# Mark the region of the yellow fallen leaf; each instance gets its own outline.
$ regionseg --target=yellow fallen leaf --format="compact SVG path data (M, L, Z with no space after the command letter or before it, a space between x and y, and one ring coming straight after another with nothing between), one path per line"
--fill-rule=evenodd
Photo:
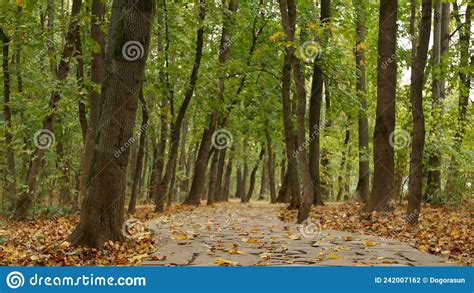
M187 240L188 239L186 235L180 235L176 238L179 240Z
M364 245L367 247L373 246L377 245L377 243L373 241L369 240L364 240Z
M215 261L216 264L220 266L238 266L238 262L231 261L220 258L217 258Z
M338 257L337 255L333 253L329 253L328 256L329 259L335 259L333 260L339 259L339 255Z
M289 238L293 240L297 240L301 239L301 236L297 235L289 235Z
M351 236L342 236L342 239L345 241L352 241L353 239L353 237Z

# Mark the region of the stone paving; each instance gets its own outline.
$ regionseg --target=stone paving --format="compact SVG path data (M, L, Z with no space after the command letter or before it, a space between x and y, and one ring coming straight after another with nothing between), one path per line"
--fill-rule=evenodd
M303 265L326 266L438 266L454 265L440 257L419 251L414 248L395 240L340 231L328 230L321 230L317 223L312 223L310 218L304 225L282 222L277 216L278 205L272 205L265 203L255 202L248 204L232 203L220 204L212 207L204 206L167 216L163 216L151 222L150 226L157 244L157 252L142 265L163 266L214 266L218 265L263 266L299 266Z

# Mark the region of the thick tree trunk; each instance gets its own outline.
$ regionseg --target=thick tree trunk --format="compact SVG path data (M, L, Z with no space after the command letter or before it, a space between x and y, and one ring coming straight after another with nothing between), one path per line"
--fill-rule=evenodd
M12 119L12 115L10 105L10 93L11 91L10 86L9 53L9 49L10 39L6 35L0 26L0 39L2 40L3 50L2 66L3 74L3 96L4 100L3 109L3 113L6 124L5 134L6 152L6 158L7 168L4 177L4 191L12 202L14 201L16 194L16 175L15 160L13 148Z
M37 147L30 162L26 176L26 181L27 189L21 193L16 204L16 208L13 218L17 220L24 220L27 218L28 210L32 204L36 188L37 178L42 166L42 161L47 148L48 147ZM79 33L78 18L81 9L82 1L80 0L74 0L72 4L71 18L66 38L66 42L63 49L59 65L55 71L57 80L61 81L65 80L69 73L70 64L70 60L74 53L75 49L76 39ZM56 91L53 91L50 98L49 105L50 112L43 121L41 130L37 134L37 139L44 139L50 142L54 142L54 135L52 134L54 118L57 108L58 103L61 98L60 93Z
M255 186L256 174L257 171L261 160L262 160L265 150L262 146L258 159L253 168L251 172L249 183L249 188L247 193L241 198L241 202L244 203L248 203L252 197Z
M367 114L366 86L366 82L365 49L365 18L366 12L363 0L356 0L355 3L357 11L357 20L356 24L357 34L357 39L355 51L356 58L357 83L356 87L358 97L360 102L360 106L358 116L358 163L359 167L358 174L358 181L356 190L358 197L362 202L366 203L369 197L370 179L369 152L369 129Z
M265 132L267 151L267 170L268 180L270 195L271 203L275 203L277 197L276 193L275 172L274 167L274 157L272 141L268 128L265 128Z
M422 195L422 187L423 165L422 167L425 135L425 130L423 108L423 97L424 71L426 64L431 28L431 20L432 0L422 0L422 14L419 29L419 40L414 65L411 72L411 98L413 122L412 147L410 161L410 170L409 179L407 220L409 224L414 224L418 222L418 217L420 212Z
M374 134L374 172L372 193L370 199L366 205L365 209L369 211L375 210L382 211L389 209L389 201L395 198L394 153L394 149L390 143L390 136L393 135L395 127L395 106L397 75L396 49L397 19L398 0L380 0L380 8L378 42L377 88L377 96L376 119Z
M143 78L150 40L151 30L156 3L152 0L146 0L133 3L123 0L115 0L113 3L105 68L106 76L102 89L102 98L104 102L99 120L102 127L97 131L96 142L92 163L88 177L92 180L83 203L83 209L80 222L69 238L70 242L74 245L82 245L99 248L107 241L123 241L124 237L121 230L124 218L125 178L130 149L126 147L133 135L133 129L139 97L139 91Z
M142 120L140 130L140 135L138 148L138 152L133 172L132 179L132 190L128 208L128 212L132 214L136 212L136 204L137 198L139 191L139 185L141 180L143 160L144 160L145 139L148 126L148 122L149 116L147 107L146 102L143 96L143 91L141 87L139 94L139 99L141 104L142 116Z

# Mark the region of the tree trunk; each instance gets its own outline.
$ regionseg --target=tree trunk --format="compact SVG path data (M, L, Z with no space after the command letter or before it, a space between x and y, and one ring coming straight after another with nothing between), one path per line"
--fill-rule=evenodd
M3 69L3 94L4 98L3 111L4 117L6 124L5 135L7 168L4 177L4 191L13 202L16 197L16 173L14 152L13 148L12 119L12 115L10 105L10 83L9 56L9 49L10 39L6 35L0 26L0 39L2 40L3 48L2 71Z
M366 13L364 1L360 0L356 0L355 4L357 11L357 19L356 23L357 35L357 39L355 51L357 78L357 83L356 87L360 105L358 116L358 162L359 166L358 175L358 181L356 191L359 199L364 203L366 203L369 197L370 179L369 144L369 129L367 114L366 85L366 68L364 51L365 53L365 17Z
M229 156L229 159L227 164L225 173L224 177L223 194L223 201L227 201L229 200L230 184L232 169L233 160L232 162L232 156Z
M268 181L268 177L267 173L268 173L266 165L268 164L263 164L262 167L260 183L260 189L259 193L258 200L263 200L267 191L266 190L268 184L267 179Z
M208 188L207 205L211 205L215 202L217 194L216 193L216 184L217 178L219 158L219 151L215 150L213 152L211 164L209 174L209 184Z
M170 185L172 177L175 177L181 131L186 112L192 98L197 81L200 66L201 62L204 39L204 22L206 10L205 0L200 0L199 18L201 24L197 32L196 41L196 46L194 63L190 78L183 101L181 105L177 116L172 128L169 146L169 155L163 179L161 183L162 191L161 191L166 198L172 199L172 193L170 192L174 186Z
M371 196L365 208L369 211L375 210L380 211L389 210L389 201L395 198L394 153L394 149L390 143L390 139L394 132L395 124L395 106L397 75L396 49L397 19L398 0L381 0L380 5L378 44L377 85L377 95L376 118L374 133L374 169L373 186Z
M449 4L447 3L448 7L448 11L443 11L443 5L441 0L434 0L434 16L433 43L432 80L432 106L433 124L430 133L434 141L432 145L433 147L427 150L429 155L428 162L427 183L426 196L428 200L434 198L439 193L441 186L441 154L437 147L439 143L435 143L439 138L442 135L440 131L440 125L442 106L442 102L444 94L444 86L445 82L441 79L438 71L441 66L441 53L443 13L448 12L448 27L449 25ZM448 39L449 37L449 26L448 28ZM443 94L441 92L443 87Z
M99 121L102 126L97 132L96 145L90 170L88 177L93 179L83 203L83 209L79 223L69 238L70 242L74 245L84 245L90 247L101 248L106 241L123 241L124 237L121 230L124 218L125 189L126 185L125 178L130 149L126 147L133 135L133 129L139 97L139 92L143 77L147 57L155 6L155 2L151 0L146 0L134 3L123 0L115 0L113 3L105 68L106 76L102 89L102 98L104 102Z
M470 66L472 68L474 65L474 57L469 54L471 30L472 5L468 5L466 9L465 22L462 24L459 14L460 9L455 1L454 4L454 15L456 20L457 26L462 28L458 31L459 36L460 48L459 73L458 71L460 85L458 105L458 114L457 125L454 137L454 149L457 154L461 149L465 133L468 120L467 115L471 85L471 75L467 74L464 70ZM456 158L456 154L451 156L449 165L448 176L446 187L446 191L450 194L458 192L457 181L459 178L459 163Z
M262 146L258 159L253 168L251 172L248 191L245 196L242 197L241 200L242 203L248 203L252 197L255 185L256 175L257 169L258 171L259 164L263 157L265 151L263 147Z
M419 40L414 65L411 72L411 98L413 122L412 145L410 164L409 184L408 195L408 215L407 220L409 224L414 224L418 222L418 218L420 211L422 195L422 184L423 168L422 164L424 147L425 133L423 106L423 97L424 71L426 64L431 28L432 0L422 0L422 14L419 29Z
M267 149L267 167L268 181L270 193L271 203L275 203L277 198L276 191L275 175L274 164L274 157L272 141L268 128L265 128L265 133Z
M236 190L235 197L237 198L241 198L242 191L243 187L242 185L243 185L242 171L240 166L237 167L236 176Z
M132 178L132 189L131 196L128 208L128 212L132 214L136 213L136 206L137 196L139 192L139 188L138 188L140 181L144 156L145 141L147 128L148 128L148 122L149 116L147 107L146 102L143 96L143 89L140 87L139 98L141 105L142 115L142 119L141 126L139 132L140 136L139 141L137 158L136 159L136 163L134 167Z
M291 45L287 48L295 82L296 93L298 98L298 106L296 111L297 129L296 135L297 145L302 148L306 143L305 117L306 107L306 95L305 84L299 60L295 55L295 46ZM298 165L303 185L302 188L303 193L299 208L298 219L298 223L302 222L309 216L309 212L313 201L313 192L312 183L308 161L308 157L306 149L304 147L297 152ZM280 10L282 17L283 28L286 33L286 42L293 42L295 38L296 24L296 5L294 0L286 0L286 5L284 0L280 0Z
M90 111L89 116L89 120L85 143L84 153L82 154L80 172L80 187L79 198L84 198L85 196L87 185L91 182L86 182L87 174L89 173L95 146L95 139L99 125L99 118L102 102L100 92L95 88L100 85L101 85L104 78L105 54L105 43L106 39L105 34L102 30L105 16L105 4L100 0L92 0L91 13L91 29L90 33L93 41L98 46L98 50L93 50L91 54L91 67L90 76L92 85L89 97L89 107Z
M218 119L218 113L215 110L211 115L208 127L203 133L198 158L195 165L195 170L191 188L187 198L184 202L184 204L191 204L195 205L200 203L200 198L204 189L205 179L205 175L209 158L209 153L211 149L211 139L216 127ZM219 53L219 63L221 67L226 63L229 55L230 44L230 35L229 31L231 16L237 11L239 4L239 0L231 0L229 3L227 17L224 18ZM224 76L219 76L218 88L219 96L219 100L224 101L225 80Z
M41 130L36 133L36 144L42 145L42 140L47 141L46 146L37 147L30 162L26 176L26 181L27 189L21 193L16 204L16 209L13 218L17 220L26 220L29 208L32 204L36 188L37 178L42 166L41 162L47 149L54 141L53 126L54 118L57 108L58 103L61 98L59 91L52 91L49 103L49 113L43 121ZM76 39L79 33L78 18L81 8L82 0L74 0L72 4L71 18L60 62L56 71L56 80L61 81L66 79L69 73L70 60L75 50Z
M345 132L345 136L343 145L344 149L343 149L341 161L340 166L340 172L338 178L338 193L335 200L339 201L343 199L345 195L346 187L346 182L350 180L350 178L344 178L344 175L348 174L345 172L348 159L349 155L349 147L350 133L349 126L347 126L347 128ZM348 117L348 121L350 121L350 117Z

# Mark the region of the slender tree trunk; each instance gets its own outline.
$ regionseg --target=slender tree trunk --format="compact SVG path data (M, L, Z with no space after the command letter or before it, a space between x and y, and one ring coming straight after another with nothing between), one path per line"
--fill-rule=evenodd
M226 154L226 148L219 150L219 158L218 162L216 178L215 193L215 198L213 198L217 201L223 201L223 193L222 182L224 173L224 169Z
M236 176L236 190L235 197L237 198L241 198L242 190L243 186L242 188L243 180L242 175L242 171L240 166L237 167Z
M343 171L346 170L349 153L349 149L350 133L349 126L347 126L347 128L345 132L345 137L344 139L342 156L340 166L340 172L338 178L338 193L335 200L339 201L343 199L345 195L345 190L346 186L345 182L349 181L350 178L344 178L344 174L345 176L347 173ZM349 118L348 116L348 120L350 120Z
M184 99L181 105L177 116L172 128L169 147L169 155L163 179L161 183L162 187L162 193L168 198L172 199L172 193L169 192L174 188L170 184L171 179L175 176L181 132L182 126L187 109L191 101L197 81L199 69L201 62L204 39L204 22L206 10L206 5L205 0L200 0L200 5L199 16L201 24L197 32L195 56L194 63L188 86L187 87Z
M268 181L270 193L271 203L275 203L277 198L276 191L275 175L274 164L274 157L272 141L268 128L265 128L265 132L267 151L267 167Z
M12 217L17 220L25 220L27 217L29 207L32 205L35 192L38 174L41 171L42 161L47 148L43 147L37 147L33 155L27 172L26 179L27 190L21 193L16 204L15 215ZM65 80L69 73L70 60L75 50L76 39L78 35L78 16L81 9L82 1L80 0L74 0L72 4L71 19L66 37L66 42L61 56L61 60L56 71L56 78L59 82ZM37 138L43 137L51 142L54 142L53 127L54 118L57 108L58 103L61 98L60 93L54 90L51 94L49 105L50 112L43 121L41 130L37 134Z
M212 205L216 200L216 195L217 197L215 185L216 186L219 158L219 152L215 150L213 153L212 158L209 174L209 183L207 201L207 205Z
M460 11L458 4L454 1L454 15L456 20L457 26L462 28L458 31L459 36L460 48L459 73L459 85L458 114L457 125L454 137L454 149L457 154L461 149L466 130L468 120L467 117L467 113L469 102L469 97L471 86L471 76L464 71L466 68L474 66L474 57L469 52L471 36L471 29L472 25L471 21L473 5L468 5L466 9L465 20L463 24L459 15ZM459 162L456 158L456 154L451 156L449 165L448 176L446 187L446 191L450 194L458 192L457 181L459 178Z
M245 196L242 197L241 200L242 203L248 203L250 200L253 194L254 189L255 187L256 173L258 169L260 161L262 160L265 150L262 146L258 159L253 168L251 172L248 191Z
M195 166L195 170L191 188L187 198L184 202L184 204L191 204L195 205L200 203L200 198L204 189L205 179L205 175L209 159L209 153L211 149L211 139L216 127L218 119L218 113L215 110L211 115L208 127L203 133L199 153ZM229 0L228 15L224 18L219 53L219 63L222 68L227 61L229 56L230 42L230 26L233 14L238 10L239 0ZM225 76L219 76L218 88L219 96L219 100L224 101L225 81Z
M433 47L432 51L433 56L432 85L432 100L433 124L431 132L434 141L438 140L441 135L440 130L439 132L442 107L442 96L441 91L442 83L444 89L444 82L440 78L440 74L437 73L441 66L441 38L443 5L441 0L434 0L434 14ZM428 149L429 153L428 163L427 182L426 196L429 200L433 198L439 193L441 186L441 154L437 147L438 143L432 143L432 149Z
M138 188L140 181L144 156L145 140L148 126L148 122L149 116L147 107L146 102L143 96L143 91L141 87L139 94L139 98L141 105L142 115L142 119L141 126L139 130L139 135L140 135L136 161L133 172L132 179L132 189L131 196L128 208L128 212L132 214L136 212L136 206L137 196L139 192L139 188Z
M419 29L419 40L414 65L411 72L411 98L413 122L412 147L410 161L410 167L408 197L408 215L407 220L409 224L414 224L418 222L418 218L421 206L422 193L423 165L422 167L425 135L425 130L423 108L423 98L424 70L426 66L431 27L432 0L422 0L422 14Z
M230 184L232 169L233 159L232 161L232 156L229 156L229 159L227 164L225 173L224 177L223 194L223 201L227 201L229 200Z
M101 248L106 241L123 241L124 237L121 230L124 218L125 186L126 188L125 176L130 150L125 147L133 135L133 129L139 97L139 92L144 73L151 33L151 27L155 9L155 1L147 0L133 3L123 0L116 0L113 2L105 69L105 78L102 89L102 98L104 102L100 117L100 123L102 127L98 130L96 139L97 143L88 177L93 179L83 203L83 209L79 223L69 238L70 242L74 245L83 245L91 247ZM130 54L129 45L136 46L138 54Z
M357 35L357 39L355 51L356 58L357 83L356 87L358 97L360 102L360 106L358 116L358 162L359 166L358 175L358 182L356 190L358 197L362 202L366 203L369 197L370 180L369 151L369 129L367 114L366 85L365 47L365 34L366 29L365 24L365 17L366 13L365 6L365 1L361 0L355 0L355 4L357 11L357 19L356 23Z
M373 184L371 196L365 208L368 212L373 210L382 211L389 209L389 201L395 198L394 153L394 149L390 143L390 136L393 135L395 127L395 106L397 75L396 45L398 0L380 0L380 9L378 43L377 87L377 96L376 119L374 134L374 171Z
M91 182L86 182L87 176L91 165L93 152L95 147L95 139L99 125L99 118L102 102L100 92L95 88L101 85L104 78L105 56L105 43L106 39L105 34L102 30L102 25L104 24L105 10L105 3L101 0L92 0L91 13L91 37L98 49L91 52L91 67L90 76L92 85L89 97L89 108L90 110L84 152L81 159L80 176L80 187L79 198L84 198L85 196L87 185Z
M295 83L296 91L298 99L298 106L296 112L297 127L296 138L298 147L303 146L306 142L305 118L306 106L306 95L305 84L299 60L295 54L295 47L291 44L287 50L288 50ZM298 219L298 223L303 222L309 216L309 212L313 201L313 190L308 161L308 157L306 149L303 148L297 152L299 172L301 176L303 186L302 187L303 193L299 208ZM284 0L280 0L280 11L282 16L283 28L286 33L286 38L287 42L293 42L295 38L296 24L296 5L294 0L286 0L286 5Z
M268 173L266 165L268 164L263 164L262 167L260 182L260 189L259 193L258 200L262 200L266 197L264 197L267 191L266 191L268 184L267 179L268 181L268 177L267 173ZM265 162L265 159L264 160Z
M13 147L12 120L12 115L10 105L10 93L11 91L10 86L9 53L9 49L10 39L6 35L0 26L0 39L2 40L3 48L2 68L3 72L3 94L4 100L3 109L3 113L6 124L5 134L6 152L6 158L7 168L4 176L4 190L8 197L9 197L13 202L16 196L16 176L15 159Z

